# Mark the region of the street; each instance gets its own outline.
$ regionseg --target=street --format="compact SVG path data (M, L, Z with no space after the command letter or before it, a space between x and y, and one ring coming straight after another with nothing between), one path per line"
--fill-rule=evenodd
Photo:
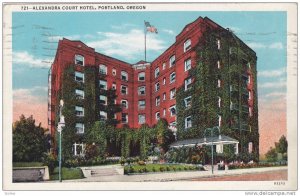
M193 181L269 181L286 180L288 179L287 172L287 170L279 170L277 171L271 171L256 173L248 174L244 174L225 176L220 176L208 177L204 177L188 179L186 180Z

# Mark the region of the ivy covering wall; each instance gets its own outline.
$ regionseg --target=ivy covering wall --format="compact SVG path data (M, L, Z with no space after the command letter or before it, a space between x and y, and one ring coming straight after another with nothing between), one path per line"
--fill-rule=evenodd
M222 119L221 130L221 134L237 139L240 143L240 150L241 154L248 154L248 146L249 142L253 142L253 152L251 156L258 160L259 137L258 130L258 123L256 71L256 54L230 32L226 30L207 29L200 40L195 49L197 54L196 61L196 66L189 71L189 76L193 78L193 84L191 88L186 91L184 85L177 90L176 100L177 116L177 131L179 140L193 138L200 138L204 137L205 129L218 126L218 119L220 115ZM254 101L253 114L249 118L248 110L244 105L248 105L248 92L245 87L247 81L245 67L250 62L254 88L253 95ZM185 117L192 116L192 127L185 129ZM186 108L184 99L190 95L192 98L191 107ZM220 49L218 49L217 40L220 40ZM219 107L219 97L221 100L221 107ZM218 80L222 81L218 88ZM220 63L220 68L218 68L218 60Z

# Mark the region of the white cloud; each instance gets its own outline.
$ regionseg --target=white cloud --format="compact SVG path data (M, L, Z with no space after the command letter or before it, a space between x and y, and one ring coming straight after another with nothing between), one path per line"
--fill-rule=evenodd
M262 44L263 43L252 42L251 43L247 43L247 44L250 48L257 49L262 48L266 48L266 45Z
M65 36L48 36L48 40L54 42L58 42L58 41L63 39L64 38L71 40L80 40L81 38L81 36L79 35L67 35ZM87 35L84 36L91 36L87 34Z
M125 29L131 27L136 27L136 25L134 24L124 23L126 24L116 25L112 25L111 28L114 29L118 30Z
M21 51L17 52L13 52L13 57L12 55L13 63L17 64L26 65L33 68L49 68L51 65L52 59L44 59L38 58L30 54L26 51Z
M268 70L260 71L258 72L258 76L263 77L278 77L284 75L286 72L286 68L279 68L281 69L273 70Z
M237 27L228 27L229 29L236 33L241 31L241 28Z
M95 41L87 42L87 45L96 48L98 51L107 55L116 55L124 57L128 59L132 59L138 54L144 52L144 31L137 29L132 29L125 33L107 32L98 32L99 39ZM150 34L150 32L147 36L147 51L159 51L165 48L163 41L158 39L156 34Z
M276 43L272 43L269 47L271 49L283 49L283 44L280 42L274 42Z
M35 86L29 89L24 88L16 89L13 90L13 99L15 100L19 100L25 102L33 102L31 101L39 102L44 101L44 103L47 99L47 95L48 87L40 86Z
M275 42L268 45L266 44L255 42L251 42L246 44L251 48L256 49L266 49L264 48L271 49L283 49L283 44L280 42Z
M282 88L286 87L286 81L284 80L279 80L279 82L267 82L259 84L258 85L259 88L271 88L275 89Z
M286 95L286 93L282 92L272 92L267 94L263 97L269 98L267 97L277 98L275 97L280 98L284 98Z
M166 29L162 29L161 31L171 35L175 35L175 32L172 30Z

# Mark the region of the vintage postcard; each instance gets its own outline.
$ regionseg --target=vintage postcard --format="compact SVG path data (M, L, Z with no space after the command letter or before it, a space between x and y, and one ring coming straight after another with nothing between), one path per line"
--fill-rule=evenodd
M24 190L211 190L280 191L285 195L294 194L298 187L297 132L297 3L4 3L3 8L3 174L3 190ZM272 192L257 192L257 194L267 194Z

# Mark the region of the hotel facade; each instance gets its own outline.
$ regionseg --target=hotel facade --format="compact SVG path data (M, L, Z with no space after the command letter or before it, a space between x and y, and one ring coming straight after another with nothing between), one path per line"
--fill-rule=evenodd
M113 117L117 122L116 127L120 128L126 126L130 128L138 128L145 123L153 127L161 117L168 122L170 131L174 132L177 140L197 138L204 138L204 129L218 126L221 133L239 141L239 151L259 154L259 134L258 125L256 53L244 43L229 29L225 29L208 18L199 17L193 23L187 24L176 37L176 41L164 52L152 62L139 61L134 65L100 53L80 41L74 41L63 39L59 41L56 56L49 72L48 122L51 135L55 135L59 118L59 100L64 99L64 107L68 108L67 112L73 115L73 119L65 119L66 125L73 128L75 135L82 135L96 121L105 121L110 114L101 109L108 105L111 101L105 92L113 89L117 97L112 102L121 105L122 110L115 113Z

